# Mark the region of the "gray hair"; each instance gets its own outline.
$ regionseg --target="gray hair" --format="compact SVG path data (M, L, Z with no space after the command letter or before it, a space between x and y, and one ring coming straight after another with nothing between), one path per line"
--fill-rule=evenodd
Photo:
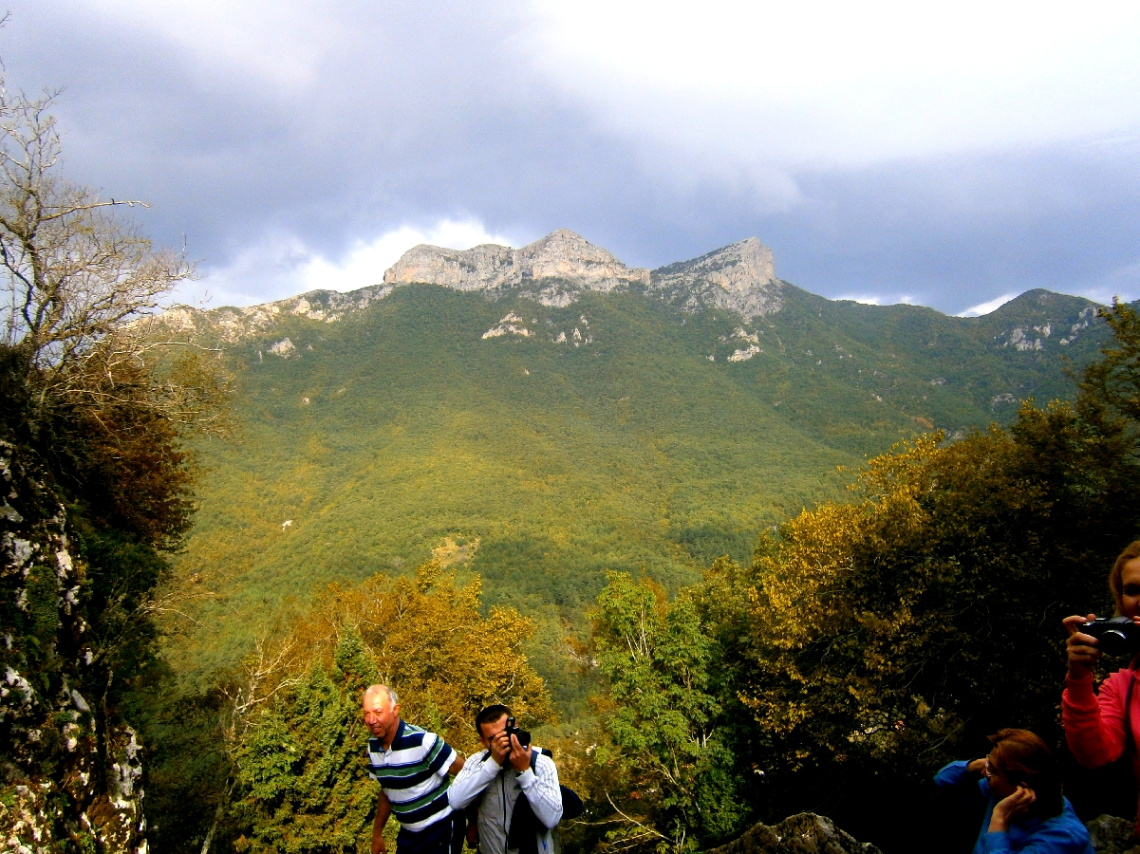
M398 705L399 699L397 693L392 689L385 685L375 684L368 687L364 693L365 698L383 692L387 695L389 702L389 708L393 708Z

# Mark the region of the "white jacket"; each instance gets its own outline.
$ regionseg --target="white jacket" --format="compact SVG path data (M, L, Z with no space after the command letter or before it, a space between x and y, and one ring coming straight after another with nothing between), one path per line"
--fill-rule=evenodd
M463 809L482 793L478 814L479 846L481 854L512 854L516 849L507 849L507 838L516 803L520 793L524 793L537 820L545 830L537 835L537 854L554 854L554 842L551 830L561 818L563 809L561 794L555 762L548 755L538 752L531 767L519 774L506 761L502 767L489 757L487 750L469 757L448 790L448 800L453 809ZM531 751L538 751L533 745Z

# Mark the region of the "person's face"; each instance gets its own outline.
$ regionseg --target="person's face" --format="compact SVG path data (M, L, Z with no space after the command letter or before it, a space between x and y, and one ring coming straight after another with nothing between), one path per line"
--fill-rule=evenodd
M362 708L364 721L372 735L387 742L395 732L399 719L399 704L392 706L386 692L382 691L365 695Z
M1140 615L1140 558L1133 558L1123 565L1121 573L1121 611L1123 616L1134 618Z
M495 721L479 724L480 741L483 747L489 749L492 741L496 735L505 729L508 716L504 714Z
M1013 793L1017 787L1008 777L996 759L996 751L989 753L983 772L988 782L991 791L997 800L1001 800Z

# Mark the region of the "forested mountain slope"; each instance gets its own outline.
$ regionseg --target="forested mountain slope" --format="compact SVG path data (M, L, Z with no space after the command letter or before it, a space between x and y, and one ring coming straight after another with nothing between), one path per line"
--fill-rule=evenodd
M880 307L825 300L774 278L768 251L753 239L653 272L631 269L567 231L518 251L484 246L464 253L418 246L375 287L348 294L318 292L254 309L173 313L171 320L225 340L240 379L239 434L230 441L206 440L197 449L204 466L196 523L178 563L178 583L197 594L189 612L205 630L190 631L172 651L180 668L197 674L233 661L274 624L282 604L305 601L319 585L413 568L436 550L484 577L487 603L511 602L544 617L540 645L559 646L564 617L578 620L612 568L646 573L671 587L690 580L718 554L745 561L759 532L839 490L836 466L857 464L901 438L939 427L953 434L1013 417L1019 399L1067 396L1066 359L1079 366L1092 357L1106 333L1089 301L1033 290L985 318L960 319L915 306Z

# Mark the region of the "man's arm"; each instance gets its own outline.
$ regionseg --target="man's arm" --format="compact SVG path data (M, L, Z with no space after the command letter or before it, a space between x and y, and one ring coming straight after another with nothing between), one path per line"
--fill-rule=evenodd
M500 767L490 756L484 761L480 761L482 755L476 754L468 758L462 769L452 782L447 792L448 800L451 807L457 810L463 809L481 793L500 771Z
M465 757L457 751L455 751L456 757L448 769L448 773L453 776L457 775L463 769L465 762Z
M386 854L386 843L383 837L383 830L391 814L391 805L386 795L382 789L377 800L376 812L373 827L371 843L371 854Z
M533 772L528 765L519 775L518 780L537 819L546 829L553 829L561 819L563 811L562 796L554 760L544 754L538 754Z

